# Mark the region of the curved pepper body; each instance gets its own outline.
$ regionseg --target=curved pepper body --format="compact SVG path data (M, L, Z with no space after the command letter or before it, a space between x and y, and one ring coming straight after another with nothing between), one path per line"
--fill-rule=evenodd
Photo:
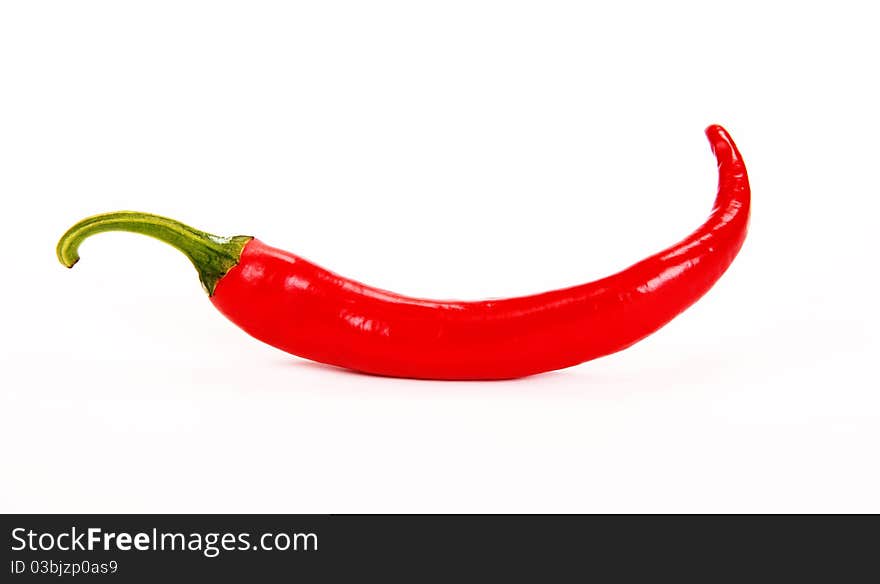
M719 164L719 188L714 208L706 223L681 242L614 275L582 285L529 296L487 301L435 301L407 297L348 280L300 257L251 239L243 248L239 262L218 281L211 300L220 311L249 334L280 349L313 360L373 374L413 378L467 380L514 378L567 367L624 349L663 326L706 293L730 265L746 238L750 193L745 166L732 140L720 126L711 126L706 130Z
M129 210L89 217L72 226L62 237L57 247L58 259L69 268L77 262L80 242L97 233L120 230L150 235L173 246L189 257L214 305L231 320L253 336L280 349L313 360L373 374L413 378L465 380L514 378L567 367L624 349L662 327L707 292L733 261L745 239L749 216L750 192L746 169L733 141L721 126L710 126L706 132L718 161L719 186L714 208L707 222L681 242L614 275L594 282L530 296L484 301L434 301L403 296L346 279L300 257L269 246L249 236L218 237L164 217Z

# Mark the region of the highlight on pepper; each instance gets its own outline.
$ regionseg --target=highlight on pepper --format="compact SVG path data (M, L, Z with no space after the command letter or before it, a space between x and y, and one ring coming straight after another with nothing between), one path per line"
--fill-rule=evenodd
M170 244L190 258L213 305L248 334L283 351L315 361L377 375L423 379L464 380L510 379L573 366L626 348L655 332L704 295L730 266L746 238L750 206L750 189L745 165L731 137L720 125L709 126L705 131L718 162L719 182L713 210L704 224L680 242L613 275L588 283L533 295L486 301L441 301L407 297L344 278L294 254L270 246L250 236L219 237L153 214L123 211L91 216L72 226L59 240L56 252L61 263L70 268L79 260L78 247L88 236L107 231L128 231L147 235Z

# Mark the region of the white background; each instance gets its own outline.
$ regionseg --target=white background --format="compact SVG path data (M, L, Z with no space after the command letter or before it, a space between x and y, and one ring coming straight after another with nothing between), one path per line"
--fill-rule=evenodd
M5 2L0 9L0 194L2 201L0 424L0 512L621 512L880 511L877 270L878 110L876 19L862 3L619 3L601 9L582 2ZM654 336L624 352L560 372L509 382L425 382L368 377L308 363L252 340L212 309L185 257L156 241L129 234L106 234L87 241L76 269L64 270L54 258L54 244L67 226L89 214L126 208L160 213L220 234L248 233L367 283L419 296L475 298L536 292L605 276L680 239L705 220L715 194L715 164L702 130L716 121L728 127L746 159L754 187L751 233L733 267L704 299Z

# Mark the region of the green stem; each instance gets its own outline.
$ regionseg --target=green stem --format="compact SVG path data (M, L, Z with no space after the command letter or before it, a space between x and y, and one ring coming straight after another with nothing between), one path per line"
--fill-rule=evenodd
M243 248L253 238L249 236L219 237L193 228L171 219L151 214L128 211L120 211L98 215L84 219L73 226L61 237L56 250L59 261L70 269L79 259L78 248L84 240L94 234L110 231L127 231L150 236L169 244L187 256L198 271L201 283L209 295L213 295L216 284L230 269L238 263Z

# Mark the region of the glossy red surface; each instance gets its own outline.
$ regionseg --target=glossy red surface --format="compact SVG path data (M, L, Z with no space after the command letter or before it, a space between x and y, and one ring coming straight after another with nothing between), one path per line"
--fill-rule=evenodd
M614 275L589 283L535 295L490 301L436 301L407 297L348 280L297 256L253 240L245 246L239 263L218 282L212 301L221 312L252 336L287 352L313 360L373 374L413 378L463 380L514 378L567 367L624 349L663 326L706 293L734 260L746 236L750 202L750 190L745 166L731 138L723 128L714 124L705 130L718 161L719 186L714 208L707 222L681 242Z

